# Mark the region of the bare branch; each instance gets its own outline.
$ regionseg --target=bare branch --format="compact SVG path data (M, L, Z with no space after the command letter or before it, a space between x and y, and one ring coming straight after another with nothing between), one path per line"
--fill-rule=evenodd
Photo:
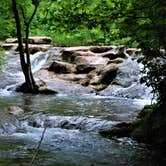
M31 161L29 166L32 166L37 156L38 156L40 147L42 142L44 138L44 135L46 131L47 127L45 127L42 133L41 139L40 140L36 149L36 151Z

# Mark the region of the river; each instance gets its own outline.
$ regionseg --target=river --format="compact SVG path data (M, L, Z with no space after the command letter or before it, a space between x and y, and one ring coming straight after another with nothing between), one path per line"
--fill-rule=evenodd
M61 94L57 95L32 95L13 92L13 87L14 87L23 80L18 63L17 55L8 54L8 58L5 60L5 64L2 68L0 79L0 109L10 106L18 106L24 110L24 114L20 118L22 129L12 134L4 134L0 135L0 166L28 166L34 154L44 128L45 124L47 124L46 132L40 148L39 154L34 163L35 166L155 166L159 165L158 158L153 156L144 144L139 143L129 138L117 138L109 139L101 137L98 132L101 129L109 127L122 121L132 121L136 116L138 111L141 110L146 103L146 100L132 99L120 97L94 95L96 94L72 95ZM45 62L45 58L37 62L42 66Z

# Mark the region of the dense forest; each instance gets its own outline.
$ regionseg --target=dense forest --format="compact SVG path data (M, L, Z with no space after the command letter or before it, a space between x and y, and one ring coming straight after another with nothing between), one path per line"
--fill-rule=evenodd
M165 46L165 2L155 0L139 2L134 0L124 0L126 1L118 0L114 1L104 0L97 0L87 1L79 0L63 1L59 0L55 1L46 1L41 1L36 15L31 26L30 35L47 35L53 38L53 43L57 45L93 45L97 44L102 45L121 44L125 44L132 47L138 47L143 46L148 43L149 47L153 46L153 47L157 48ZM16 36L15 25L13 17L11 5L11 1L7 1L1 2L0 9L1 19L1 23L0 27L1 31L0 36L1 39ZM33 11L33 6L30 1L22 1L20 0L18 6L20 9L25 7L27 19L29 14Z
M52 40L51 46L56 47L87 46L108 46L115 45L117 46L124 45L131 48L140 48L143 55L137 61L143 64L142 75L140 82L151 88L156 102L147 107L145 107L139 115L139 119L129 124L130 132L125 133L124 136L129 136L139 141L153 145L154 148L165 151L166 145L166 138L164 134L166 127L166 51L166 1L160 0L146 0L142 1L132 0L60 0L19 0L17 1L7 0L0 3L0 15L1 19L0 30L0 59L5 56L3 48L3 44L6 38L19 38L18 31L20 27L20 34L22 35L18 41L22 42L23 37L26 46L25 53L23 49L23 43L19 43L19 51L22 68L28 88L26 92L35 92L33 90L36 86L31 69L30 54L28 50L28 36L49 36ZM114 132L110 133L101 133L105 137L110 137L114 136ZM20 22L18 22L17 16L19 16ZM22 60L24 53L26 58ZM13 3L16 3L14 7Z

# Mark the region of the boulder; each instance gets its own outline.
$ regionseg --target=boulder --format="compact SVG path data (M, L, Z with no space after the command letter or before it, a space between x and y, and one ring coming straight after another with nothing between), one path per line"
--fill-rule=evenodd
M89 47L78 47L65 48L62 52L62 61L68 62L71 63L75 63L77 57L101 57L106 57L110 59L110 60L114 59L118 57L126 57L126 55L124 54L126 47L124 46L93 46Z
M75 47L66 47L62 50L62 54L64 51L70 52L81 51L88 51L90 48L90 46L79 46Z
M100 135L103 135L101 136L106 137L111 138L115 136L118 137L129 137L133 130L134 130L135 126L131 123L121 122L123 123L120 123L114 126L109 129L102 129L99 131Z
M58 93L54 90L48 87L47 83L44 81L40 79L40 81L39 79L36 83L38 88L38 93L41 94L46 94L51 95L56 94Z
M5 112L6 112L16 116L19 115L25 111L19 107L15 106L11 106L7 108L6 107Z
M16 38L9 38L5 40L5 43L18 43L18 39Z
M51 71L55 72L56 73L61 74L72 73L76 71L75 66L75 65L64 62L60 62L56 61L54 62L49 66L48 70Z
M123 97L133 99L143 99L152 98L152 94L149 92L151 92L151 88L147 88L146 86L142 84L136 83L134 85L134 83L130 86L125 88L121 86L117 85L109 85L107 88L100 92L100 95L109 96Z
M55 74L54 72L50 72L47 70L42 70L37 73L36 72L36 77L37 77L43 80L46 84L48 89L50 89L60 94L76 95L85 94L89 94L94 92L94 90L90 87L85 87L79 84L78 84L74 82L78 82L86 77L85 76L84 74L79 75L75 74Z
M97 56L104 57L106 57L110 59L111 60L116 59L114 58L120 57L125 58L126 56L124 52L125 52L126 47L124 46L112 46L112 49L111 49L107 51L102 53L98 53Z
M29 37L29 44L50 44L52 40L51 39L50 37L44 36L33 36L35 37L31 36L33 37ZM5 40L5 43L18 43L18 39L16 38L9 38Z
M70 51L64 50L61 56L62 57L62 61L70 63L75 63L75 62L76 57L80 56L78 57L82 56L80 57L85 56L83 57L88 56L95 56L95 54L89 51Z
M87 64L78 64L76 67L76 73L81 74L83 74L91 72L91 71L96 69L97 68L93 65Z
M52 94L57 94L57 91L54 90L48 87L46 82L45 82L41 80L37 82L36 83L35 92L34 90L33 94L49 94L47 95ZM31 92L30 92L25 83L23 83L21 84L16 87L16 91L18 92L29 93L33 93Z
M50 37L44 36L35 36L33 37L29 37L29 43L32 44L50 44L51 42L52 41Z
M83 51L87 52L88 51L90 47L86 46L80 46L78 47L67 47L61 50L62 56L61 54L62 61L72 63L74 63L75 57L78 56L76 52L85 52Z
M98 66L101 65L105 65L103 66L108 65L106 64L110 61L108 60L110 59L101 57L93 56L79 56L75 57L75 62L74 60L75 64L79 65L77 64L85 64L97 66L96 65Z
M123 58L117 57L119 58L112 59L114 60L109 60L109 64L111 63L120 64L118 63L122 63L126 60Z
M74 95L77 96L86 94L90 94L94 92L94 90L90 87L85 87L79 84L78 84L64 80L56 78L55 78L51 80L45 80L45 81L47 84L48 88L59 93L60 94Z
M128 48L126 51L127 54L133 57L137 57L141 55L142 55L141 49L133 48Z
M127 59L127 60L120 64L118 64L118 68L116 77L114 81L114 83L123 87L128 87L132 85L134 83L138 82L139 80L140 69L138 63L135 61L130 60L132 59Z
M20 123L16 116L14 116L14 114L13 113L15 112L12 113L8 112L9 109L9 111L13 110L12 111L16 111L17 113L17 110L9 108L5 108L4 110L0 110L0 134L11 134L17 131L18 128L20 128Z
M76 51L73 53L75 57L80 56L95 56L96 54L90 51Z
M50 45L46 45L42 44L38 45L34 44L29 44L29 50L30 54L34 54L40 51L44 52L47 51L48 51L48 49L52 46Z
M33 54L40 51L44 52L48 50L51 46L52 45L45 45L43 44L39 45L33 44L29 44L29 50L30 54ZM18 44L16 43L4 43L3 45L3 49L6 50L11 50L18 51ZM24 48L25 50L25 45Z
M75 82L79 82L83 79L85 79L86 75L87 74L78 74L70 73L68 74L60 74L56 75L56 77L63 80L69 81L72 82L70 81Z
M95 53L102 53L112 50L116 48L116 46L92 46L92 48L91 46L89 50Z
M92 88L96 91L97 91L97 95L99 90L100 91L106 88L108 85L104 84L99 84L95 85L91 85Z
M100 73L100 77L99 82L102 84L109 84L115 79L118 67L117 69L117 65L113 64L108 64L110 65L105 66L103 69Z
M72 63L74 63L75 58L74 53L75 52L71 51L63 50L61 56L61 60L65 62Z
M16 43L4 43L2 46L4 50L16 50L18 48L18 44Z
M101 77L102 76L96 75L95 75L90 79L89 84L93 85L97 85L101 83L100 81Z

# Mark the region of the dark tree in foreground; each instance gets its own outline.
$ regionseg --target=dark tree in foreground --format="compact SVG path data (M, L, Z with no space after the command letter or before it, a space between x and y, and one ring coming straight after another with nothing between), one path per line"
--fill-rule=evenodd
M31 68L30 55L28 47L29 41L28 36L29 38L29 32L30 24L32 21L36 13L39 4L38 0L35 0L31 1L31 2L34 7L34 8L30 17L28 18L26 17L24 9L21 5L20 7L18 3L16 0L12 0L12 4L13 12L15 20L17 32L18 44L18 48L20 56L20 61L22 69L25 79L25 83L23 84L22 91L24 92L37 93L38 90L33 76ZM20 17L20 12L21 10L22 17L24 21L25 31L26 36L25 39L25 48L24 50L23 41L23 30ZM18 9L18 5L19 7L20 10L19 11Z
M132 37L132 39L138 42L139 44L138 46L141 48L144 55L144 57L139 59L144 65L143 75L141 79L141 83L146 83L147 86L151 86L153 88L153 92L157 97L158 104L165 104L166 98L166 88L165 90L166 82L166 28L166 19L165 14L166 16L166 1L160 0L145 0L143 1L131 0L131 6L126 12L128 16L124 20L123 26L127 34Z

